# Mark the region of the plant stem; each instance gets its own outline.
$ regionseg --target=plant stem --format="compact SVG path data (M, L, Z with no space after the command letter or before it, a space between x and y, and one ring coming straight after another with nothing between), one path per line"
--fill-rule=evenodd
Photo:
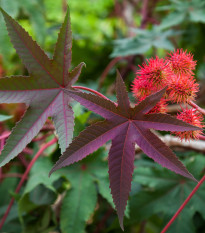
M205 141L205 136L201 135L200 134L198 139L201 140Z
M102 86L103 82L104 82L107 75L112 68L113 67L115 66L118 61L122 59L121 57L117 57L115 58L109 62L109 63L106 67L101 75L99 83L99 85L98 89L100 89Z
M42 136L35 138L32 140L33 142L42 141L50 135L53 133L51 132L49 133L48 133Z
M7 132L5 132L0 136L0 140L2 140L6 138L10 135L11 132L5 131Z
M15 173L9 173L7 174L2 174L1 177L2 179L7 178L22 178L23 176L23 174ZM27 179L27 178L26 177L26 179Z
M27 147L25 148L24 148L22 152L27 154L32 155L33 154L33 150Z
M109 208L99 223L96 227L96 230L93 232L96 233L102 232L103 229L105 229L105 224L107 220L113 212L113 208Z
M198 106L198 105L191 101L190 101L187 103L198 111L202 113L204 116L205 114L205 110Z
M142 18L140 27L141 29L145 28L147 22L145 21L147 21L148 7L148 0L143 0L143 4L141 12Z
M107 97L97 91L94 90L86 87L80 86L72 86L72 88L85 90L93 93L105 99L109 100Z
M55 138L53 139L47 143L41 146L41 147L34 157L33 158L29 164L18 185L15 191L15 193L19 193L20 190L30 171L36 161L45 149L57 142L57 139ZM0 231L3 226L10 211L13 204L15 200L16 199L12 198L6 211L2 219L1 218L0 227Z
M184 208L189 201L196 192L198 189L202 184L205 180L205 175L204 175L201 180L200 180L196 186L192 191L190 194L184 202L180 207L178 210L171 219L161 232L161 233L165 233L168 229L170 226L174 221L180 213Z
M27 160L25 159L23 154L21 152L18 157L24 167L27 168L29 164Z

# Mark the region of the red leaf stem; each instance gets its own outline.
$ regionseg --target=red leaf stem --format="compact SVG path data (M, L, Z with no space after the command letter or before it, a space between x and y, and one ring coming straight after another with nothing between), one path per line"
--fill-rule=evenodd
M32 155L33 154L33 150L27 147L21 152L23 152L27 154Z
M0 181L1 183L2 175L3 175L2 168L0 168Z
M86 87L80 86L72 86L72 88L85 90L93 93L105 99L109 100L107 97L97 91L94 90Z
M188 104L194 108L198 111L202 113L204 116L205 114L205 110L198 106L198 105L191 101L190 100Z
M49 135L53 134L53 132L49 132L51 133L48 133L44 135L43 136L37 137L32 140L33 142L42 141L48 137Z
M106 67L101 75L99 85L99 87L100 89L106 77L111 69L116 65L118 61L122 59L121 57L117 57L113 59L112 59Z
M201 140L205 141L205 136L201 135L200 134L198 139Z
M0 140L2 140L6 138L10 135L11 132L7 131L5 132L0 136Z
M205 175L204 175L201 180L200 180L196 186L192 191L185 201L184 202L180 207L178 210L171 219L161 232L161 233L165 233L168 229L170 226L174 221L177 217L187 204L192 197L196 192L205 180Z
M55 138L53 139L47 143L41 146L41 147L34 157L33 158L28 166L19 183L15 191L15 193L19 193L20 190L30 171L36 161L43 152L46 149L50 146L57 142L57 139ZM13 204L15 200L16 199L12 198L6 211L2 219L1 218L0 227L0 231L3 226L10 211Z
M3 139L1 140L0 141L0 154L3 149L5 142L5 140Z
M22 153L20 153L18 157L18 158L24 167L27 168L29 164L29 162L27 161Z
M23 174L15 173L9 173L7 174L2 174L1 177L2 179L7 178L22 178L23 176ZM27 178L26 177L26 179L27 179Z

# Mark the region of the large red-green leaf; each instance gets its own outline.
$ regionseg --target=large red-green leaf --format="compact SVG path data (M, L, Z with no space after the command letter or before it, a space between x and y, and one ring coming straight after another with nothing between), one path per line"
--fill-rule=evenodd
M56 62L57 67L59 70L59 72L57 78L59 83L63 85L65 85L65 84L68 79L68 71L71 64L71 60L72 50L71 52L72 44L72 37L71 26L70 21L69 12L67 12L65 19L60 31L54 54L53 61L54 65Z
M130 190L132 177L134 157L134 145L136 142L147 155L163 166L175 172L191 179L195 180L185 167L177 158L175 154L156 136L149 130L152 128L161 130L176 131L180 131L199 130L200 128L191 125L165 114L147 114L160 100L165 92L166 88L148 97L133 108L130 107L129 101L125 85L119 73L118 72L116 86L117 100L118 104L95 95L72 90L66 90L63 91L86 107L107 119L106 124L100 122L89 127L78 136L74 140L63 155L59 159L51 171L52 172L60 168L83 159L89 154L101 146L107 141L111 139L112 141L112 146L109 155L109 163L110 185L111 191L117 211L121 227L123 228L123 218L127 200Z
M156 113L158 114L147 114L142 117L143 118L135 121L137 124L141 124L143 127L148 128L146 127L152 128L156 130L175 131L182 131L187 130L187 124L170 115L166 114Z
M153 95L151 95L146 98L133 108L132 112L133 119L137 119L143 115L144 114L148 113L159 101L165 93L166 91L166 87L164 88L160 91L157 92Z
M63 167L67 166L84 158L89 154L93 152L99 148L101 146L121 132L127 125L128 124L127 122L123 123L113 123L106 121L101 121L88 127L83 131L80 134L70 145L68 149L60 158L57 162L55 166L51 171L50 174L56 170Z
M119 133L121 134L117 136L112 140L112 144L109 155L109 174L111 191L113 198L117 211L121 227L123 230L123 221L124 213L127 202L131 188L132 175L134 168L134 161L135 149L134 136L133 138L134 133L132 124L129 124L124 130Z
M51 87L58 87L58 83L55 79L54 71L50 69L51 65L51 61L49 60L47 56L44 52L38 45L18 23L13 19L2 9L1 10L1 11L4 17L9 35L12 43L17 52L24 64L28 70L30 75L33 76L38 79L42 77L43 75L44 79L44 82L49 82Z
M94 95L89 93L85 93L78 91L74 91L76 90L71 91L66 89L64 89L64 92L68 94L68 95L72 97L80 103L86 107L90 110L104 117L105 118L110 120L117 116L117 118L115 119L122 118L122 117L119 113L119 112L116 106L113 102L106 99L104 99L96 95Z
M118 77L116 81L116 93L118 105L118 109L124 116L129 117L130 101L129 103L128 93L127 93L125 85L121 85L121 82L120 75L119 71L117 71L117 75Z
M28 109L20 122L18 122L7 142L0 156L0 166L2 166L20 153L31 140L35 137L42 127L48 117L52 117L57 132L62 153L63 153L71 141L74 123L73 111L69 105L70 99L61 89L64 87L70 88L71 83L77 80L82 68L82 63L69 74L68 68L69 69L71 61L71 55L72 39L69 12L67 12L64 23L62 25L58 38L53 60L50 60L44 52L22 27L3 10L1 8L1 11L4 17L11 40L17 52L27 69L30 75L29 77L17 76L8 77L0 79L0 103L27 103Z
M69 73L69 77L68 82L66 79L65 82L65 86L73 85L78 79L79 76L83 67L84 65L85 67L85 63L83 62L82 62L70 72Z
M136 133L139 137L136 137L136 142L138 145L143 151L146 154L158 163L167 168L177 173L194 180L194 177L189 173L185 167L178 159L174 153L154 134L149 130L140 125L138 125L136 123L132 124L135 126Z

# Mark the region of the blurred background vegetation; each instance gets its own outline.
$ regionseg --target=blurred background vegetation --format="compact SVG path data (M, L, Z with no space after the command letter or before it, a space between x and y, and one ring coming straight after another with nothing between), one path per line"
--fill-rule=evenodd
M198 0L69 0L0 0L0 6L20 23L40 45L45 50L49 57L52 57L58 33L68 4L70 9L73 37L72 64L74 66L83 61L87 64L80 77L79 82L85 86L98 90L114 100L114 87L116 68L120 70L129 90L137 69L146 59L156 56L164 57L171 51L178 48L182 48L194 54L194 59L197 60L196 77L200 84L200 91L197 102L201 107L205 106L205 52L205 1ZM121 232L110 193L107 169L107 148L103 147L85 160L55 173L49 180L48 176L49 170L60 155L57 145L47 150L34 166L27 181L20 194L16 195L14 191L19 181L19 177L25 170L22 161L22 155L27 164L39 148L39 142L32 142L19 158L14 160L0 171L0 218L4 214L11 197L15 197L16 202L1 232L14 233L47 233L51 232L74 233L92 232L114 233ZM136 155L135 171L125 221L125 232L136 233L158 233L176 211L194 187L195 183L162 168L138 151ZM199 189L197 193L172 226L168 232L185 233L205 233L205 186ZM27 73L10 42L2 16L0 14L0 77ZM187 149L182 146L173 148L179 157L186 165L189 170L199 179L205 171L205 161L204 150L199 149ZM0 133L11 130L15 122L19 120L25 109L24 105L8 105L2 104L0 108ZM91 123L100 118L96 115L87 111L75 102L74 107L76 119L75 136ZM50 135L46 140L54 137ZM134 101L131 92L130 97ZM19 174L17 176L8 174ZM40 132L44 135L45 131Z

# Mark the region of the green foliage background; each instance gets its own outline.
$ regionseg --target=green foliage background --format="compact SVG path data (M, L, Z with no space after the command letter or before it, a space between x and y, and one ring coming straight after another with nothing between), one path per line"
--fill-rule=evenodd
M115 71L116 67L122 72L129 88L135 75L131 65L136 67L146 59L156 55L162 57L175 48L184 48L193 53L197 61L196 78L200 81L202 91L205 75L205 46L204 42L205 34L205 2L198 0L191 1L185 0L155 1L155 6L149 3L148 8L151 20L142 27L143 13L142 15L143 1L123 1L103 0L71 0L67 1L55 0L0 0L0 6L19 22L35 39L49 55L53 53L58 31L64 16L67 2L70 8L73 34L73 67L83 60L87 66L83 71L79 82L86 86L97 89L113 99L113 91L112 87L115 79ZM81 162L60 170L48 178L48 174L53 164L61 156L58 147L46 149L46 156L42 156L35 164L24 187L19 195L13 194L20 178L8 177L0 181L0 218L4 214L11 197L15 196L16 202L1 232L11 233L44 233L51 232L74 233L93 232L116 233L121 232L110 193L107 166L107 145ZM137 154L131 194L126 212L125 227L125 232L156 233L160 231L182 203L194 187L195 183L158 166L142 154ZM203 233L205 228L205 186L203 185L177 219L168 232ZM27 73L16 54L9 40L3 19L0 14L0 44L1 66L5 75ZM175 151L196 178L200 179L205 171L205 155L199 152L188 150ZM75 136L91 123L100 118L94 114L89 112L74 102L75 120ZM8 119L8 108L1 108L0 127L11 129L16 118ZM122 57L114 68L110 69L105 80L100 88L99 83L101 74L110 61L116 57ZM24 173L24 167L15 165L15 160L4 168L4 173ZM123 9L128 9L135 28L131 25L123 15ZM30 146L35 154L38 149L38 144L33 142ZM200 104L205 106L203 93L199 97ZM32 158L26 155L27 161Z

